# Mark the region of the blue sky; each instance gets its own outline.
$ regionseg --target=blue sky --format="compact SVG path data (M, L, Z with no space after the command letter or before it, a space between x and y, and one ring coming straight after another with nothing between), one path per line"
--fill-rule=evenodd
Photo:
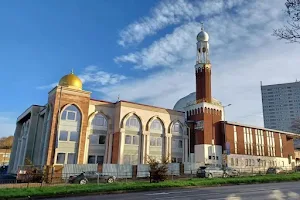
M211 54L211 61L213 65L213 95L225 104L232 103L226 112L226 119L263 126L259 81L268 84L293 81L300 77L298 53L300 46L296 44L287 44L271 36L273 30L286 21L283 17L284 1L280 0L251 1L245 0L204 0L200 1L178 0L146 1L130 0L108 1L88 0L41 1L35 0L23 1L12 0L2 2L0 9L0 38L1 94L4 94L0 100L0 136L13 135L16 117L32 104L45 104L47 100L47 92L66 74L73 68L75 73L82 78L86 90L92 91L93 98L115 101L120 93L121 99L140 102L169 108L173 107L177 100L195 90L194 68L196 35L200 30L200 21L204 22L206 31L210 34Z

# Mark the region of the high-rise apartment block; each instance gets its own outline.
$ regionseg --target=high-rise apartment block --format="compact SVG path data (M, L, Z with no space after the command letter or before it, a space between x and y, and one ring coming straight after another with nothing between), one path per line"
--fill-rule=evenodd
M261 86L262 102L263 108L264 124L265 128L275 129L278 130L291 132L295 131L291 127L294 120L300 116L300 82L295 81L297 82L281 84L267 85Z

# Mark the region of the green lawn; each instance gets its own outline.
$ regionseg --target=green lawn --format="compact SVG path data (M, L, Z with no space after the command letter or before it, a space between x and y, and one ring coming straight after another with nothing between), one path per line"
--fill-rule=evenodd
M249 177L227 178L203 179L198 179L180 180L172 181L170 180L158 183L140 182L117 183L111 184L105 184L71 185L57 186L34 188L14 188L0 189L0 199L5 199L22 197L47 196L47 197L61 195L68 195L92 193L104 193L116 191L139 191L162 188L180 187L197 186L215 186L233 184L241 184L264 183L275 182L292 181L296 181L300 180L300 173L293 173L295 174L272 175Z

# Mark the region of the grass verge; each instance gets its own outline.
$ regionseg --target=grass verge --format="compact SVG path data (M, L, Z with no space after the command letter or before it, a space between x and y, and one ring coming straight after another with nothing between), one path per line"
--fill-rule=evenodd
M227 178L205 179L195 179L172 181L170 180L158 183L138 182L119 183L109 184L105 184L73 185L57 186L34 188L14 188L0 189L0 199L22 198L30 196L31 197L55 197L65 195L65 196L80 195L91 193L107 193L119 191L142 191L154 189L195 186L208 186L231 185L243 184L264 183L277 182L296 181L300 180L300 173L293 174L273 175L250 177Z

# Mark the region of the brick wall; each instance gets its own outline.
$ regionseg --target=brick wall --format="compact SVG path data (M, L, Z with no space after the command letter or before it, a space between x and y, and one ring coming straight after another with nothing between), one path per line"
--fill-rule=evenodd
M78 151L78 164L83 164L84 160L84 151L86 136L86 132L88 124L88 113L90 97L88 92L81 91L71 90L67 88L63 88L60 98L60 90L56 90L53 94L49 94L48 103L52 105L52 110L53 114L52 117L52 121L49 140L49 144L47 161L47 165L50 165L54 164L55 147L55 143L57 132L57 124L59 112L59 107L61 112L65 106L71 104L76 105L81 112L82 116L81 123L80 135Z
M119 132L117 132L113 134L113 139L112 154L112 164L116 164L118 163L119 153L119 147L120 149L119 145L120 135L121 133Z

